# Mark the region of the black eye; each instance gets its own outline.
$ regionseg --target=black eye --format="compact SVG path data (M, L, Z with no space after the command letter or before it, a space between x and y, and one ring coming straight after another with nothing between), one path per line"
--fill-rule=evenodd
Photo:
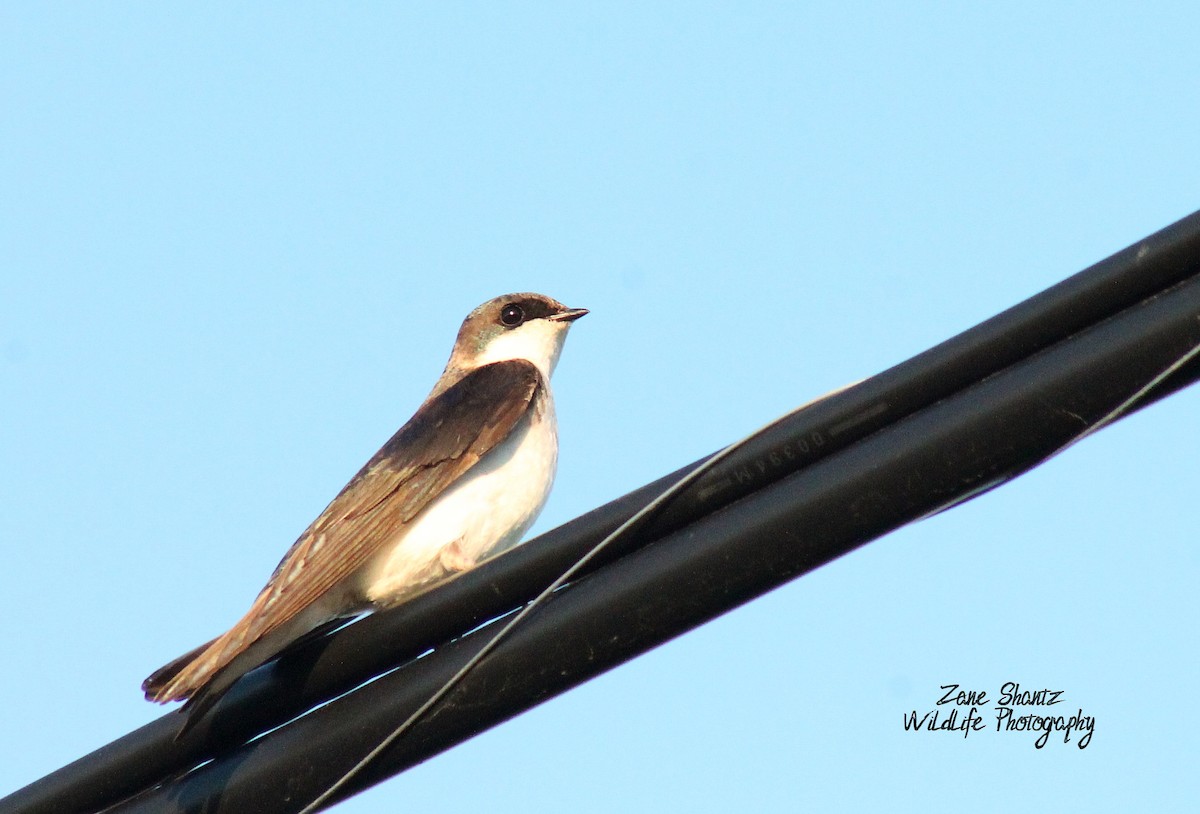
M525 311L518 305L514 303L503 307L500 314L500 320L502 324L508 327L514 327L522 323L525 318Z

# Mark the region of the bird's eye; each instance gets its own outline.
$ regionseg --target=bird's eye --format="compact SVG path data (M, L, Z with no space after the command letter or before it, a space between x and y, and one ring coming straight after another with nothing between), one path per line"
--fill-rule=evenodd
M515 327L523 322L525 318L525 312L519 305L512 303L503 307L500 314L500 320L502 324L508 327Z

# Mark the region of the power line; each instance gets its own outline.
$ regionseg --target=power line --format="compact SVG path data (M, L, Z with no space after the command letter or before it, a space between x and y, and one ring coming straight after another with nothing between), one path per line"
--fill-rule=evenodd
M1119 409L1135 410L1200 378L1200 363L1186 356L1200 344L1200 216L1198 212L915 358L777 422L701 477L548 602L342 792L343 796L396 773L916 518L980 493L1028 470ZM502 622L680 474L674 473L538 538L410 603L305 644L244 678L180 744L171 741L182 719L173 712L0 801L0 812L55 812L115 807L113 811L295 812L335 782L347 768L433 694ZM252 742L253 738L336 696L336 700ZM1141 392L1174 364L1179 368Z

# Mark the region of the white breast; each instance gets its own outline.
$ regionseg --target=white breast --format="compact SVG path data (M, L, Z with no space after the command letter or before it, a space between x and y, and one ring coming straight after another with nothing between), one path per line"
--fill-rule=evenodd
M436 499L375 556L360 572L359 591L376 606L392 604L414 595L455 573L445 568L440 559L443 549L455 543L461 556L479 562L516 544L530 527L545 504L553 482L557 459L557 441L552 400L546 387L540 416L532 408L504 441L486 454L461 480Z
M513 359L527 360L537 366L545 381L549 381L562 350L570 322L535 319L492 339L476 360L476 364L481 365Z

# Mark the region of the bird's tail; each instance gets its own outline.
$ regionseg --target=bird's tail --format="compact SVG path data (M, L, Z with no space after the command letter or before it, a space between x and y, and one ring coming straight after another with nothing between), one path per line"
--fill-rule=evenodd
M181 711L185 714L184 723L174 736L175 741L181 740L207 713L252 664L238 664L248 656L245 649L231 656L226 635L212 640L175 659L152 673L141 685L147 699L154 702L187 701Z
M227 632L166 664L150 675L141 685L147 700L159 703L194 700L198 694L204 694L211 687L221 693L242 675L273 657L291 643L311 632L339 615L318 601L282 622L264 623L261 607L269 598L265 590L246 615Z
M217 640L213 639L175 659L155 671L143 682L141 687L147 700L159 703L165 703L177 700L185 700L193 694L195 687L184 690L173 686L173 682L180 673L214 645Z
M238 641L226 633L171 661L151 674L142 684L142 689L148 701L160 703L175 701L185 701L191 698L228 667L241 666L239 674L272 656L275 649L261 639L249 642Z
M204 716L242 675L275 655L296 632L297 623L304 624L304 619L293 619L291 623L261 636L247 637L248 620L255 618L249 615L228 632L173 660L151 674L141 685L147 700L159 703L186 701L183 711L186 715L185 723L175 736L177 742Z

